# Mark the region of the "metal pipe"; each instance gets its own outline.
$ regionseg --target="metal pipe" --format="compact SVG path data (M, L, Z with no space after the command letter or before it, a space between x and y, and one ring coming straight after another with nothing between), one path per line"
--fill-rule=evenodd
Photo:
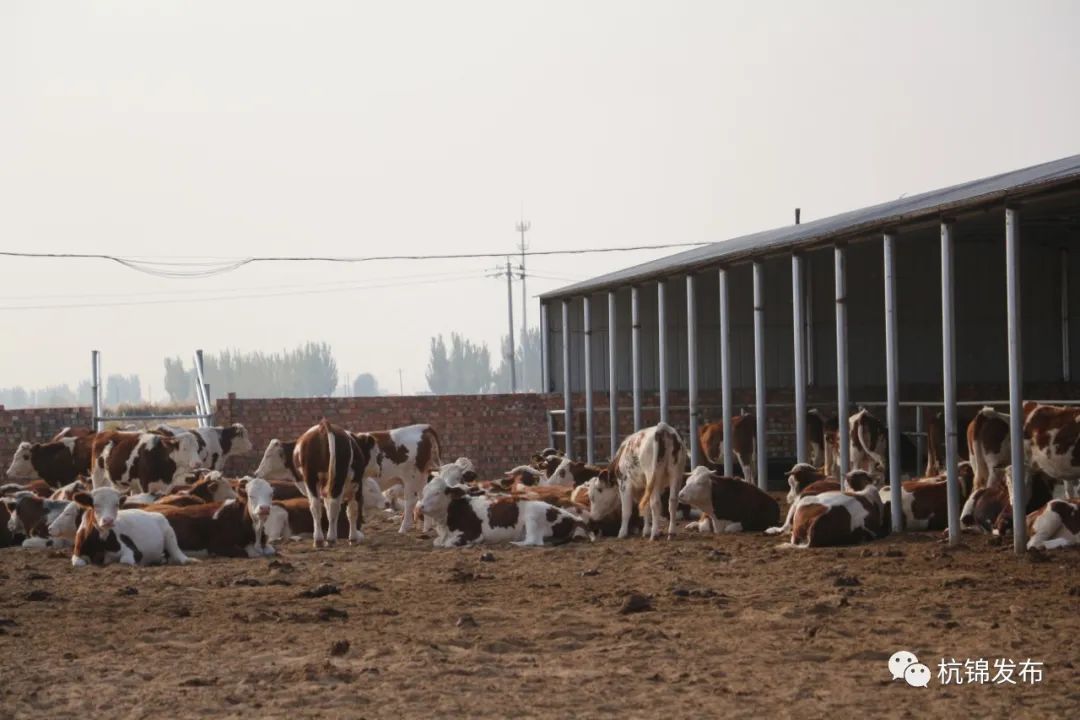
M660 422L668 423L668 389L667 366L667 334L666 311L666 280L660 279L657 284L658 320L658 373L660 416Z
M757 483L760 489L767 490L767 468L766 413L765 361L764 353L765 313L764 288L764 264L760 261L754 261L753 267L754 346L755 360L756 439L757 469ZM725 439L725 444L730 444L732 438L729 434Z
M1006 264L1009 395L1010 434L1013 492L1013 518L1014 550L1021 555L1026 551L1026 503L1023 440L1024 436L1023 421L1023 392L1020 279L1020 242L1019 211L1014 208L1006 208Z
M635 432L642 428L642 402L641 369L640 316L639 289L636 285L631 290L631 309L632 369L633 420Z
M915 405L915 442L916 450L915 467L917 471L925 467L925 461L927 449L924 427L924 408L920 405Z
M594 448L594 421L593 402L591 337L592 333L591 318L591 297L587 295L583 297L582 309L583 313L584 343L584 379L586 426L586 463L593 464L595 459Z
M813 326L814 322L813 303L813 279L814 275L812 266L807 260L804 264L804 298L805 318L804 329L806 381L807 387L813 387L816 383L816 378L814 358L814 337Z
M563 378L564 412L564 449L567 456L573 458L573 414L571 390L570 348L571 344L570 319L570 299L564 299L562 303L562 332Z
M697 357L697 328L696 305L694 275L688 274L686 278L687 318L688 385L688 399L689 429L687 441L690 446L690 454L691 468L696 467L700 464L698 434L698 396Z
M944 416L945 448L945 460L947 479L947 508L949 545L957 545L960 541L960 494L958 472L958 453L956 395L954 279L954 247L953 226L952 222L941 222L941 266ZM925 438L919 437L920 444L925 442Z
M618 403L617 399L618 385L616 354L617 343L616 338L616 292L611 290L608 294L608 350L609 372L609 422L610 426L609 447L609 458L613 458L618 446Z
M100 373L99 369L100 359L100 354L98 350L92 350L91 356L92 364L92 370L91 387L92 395L91 399L92 409L92 424L95 430L99 432L104 429L104 424L101 418L102 412L100 392Z
M844 489L846 474L850 471L849 416L848 336L847 315L846 258L846 245L835 245L834 251L835 304L836 326L837 398L840 484Z
M898 332L896 308L895 247L896 237L894 233L885 233L883 241L886 360L887 390L888 478L890 486L891 519L893 532L901 530L903 517L900 457L899 384L898 361Z
M196 401L202 414L209 415L213 412L210 402L209 385L206 381L203 353L202 349L197 349L194 353L194 362L196 377ZM198 421L199 427L208 427L209 423L204 419Z
M540 339L541 373L540 392L544 393L548 392L550 388L549 377L549 360L548 356L549 348L548 328L547 307L547 303L540 303Z
M723 436L726 440L723 444L723 457L724 475L729 477L733 475L734 469L733 445L730 441L732 437L732 394L730 370L730 324L728 279L727 270L722 268L719 272L720 336L721 385Z
M797 462L802 463L807 461L806 424L807 420L806 383L806 366L804 322L804 303L803 282L804 264L802 254L794 253L791 259L793 326L793 347L795 415L796 453Z
M1060 294L1061 310L1062 366L1062 380L1066 383L1071 381L1070 357L1069 314L1069 253L1067 248L1062 248L1060 252L1061 282Z

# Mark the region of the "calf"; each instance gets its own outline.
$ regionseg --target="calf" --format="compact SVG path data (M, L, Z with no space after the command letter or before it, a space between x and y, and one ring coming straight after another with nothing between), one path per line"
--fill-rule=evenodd
M568 458L562 458L562 460L554 471L544 480L539 484L546 485L559 485L573 487L581 485L599 474L605 468L598 466L574 461Z
M968 425L966 434L970 460L974 471L972 492L986 488L997 474L998 470L1011 462L1011 454L1009 438L1010 432L1009 419L1007 415L998 412L987 405L977 413Z
M434 543L434 547L452 547L483 543L509 542L521 546L543 546L546 540L556 544L567 542L576 536L586 536L585 521L568 512L543 501L518 499L510 496L494 497L483 495L469 495L465 486L449 484L441 476L437 476L424 488L419 505L425 517L433 520L439 534Z
M78 438L70 437L58 438L46 443L35 443L23 442L18 445L7 472L9 478L40 478L54 488L70 483L81 475L88 475L90 471L89 459L93 435Z
M732 418L732 449L735 460L741 467L744 480L752 484L756 482L756 423L754 414L744 414ZM714 466L722 468L724 461L724 422L705 424L699 431L699 444L706 460Z
M789 492L787 496L788 511L783 525L770 527L765 530L766 535L778 535L790 532L798 501L801 497L815 495L825 492L840 492L840 483L807 463L799 463L792 467L787 476L789 487Z
M690 475L678 496L678 500L699 510L711 524L714 533L752 531L762 531L779 521L779 505L773 498L755 486L732 477L727 477L700 465Z
M1036 468L1055 480L1063 483L1067 497L1076 495L1076 483L1080 482L1080 407L1072 407L1045 405L1027 401L1023 406L1024 416L1023 430L1025 453L1025 464Z
M9 532L13 535L18 534L26 537L21 546L30 548L50 547L48 527L60 515L69 504L69 501L44 499L30 492L23 492L4 500L10 515L7 523Z
M862 470L874 475L885 471L888 463L888 436L884 424L863 407L849 418L849 430L850 464L853 469Z
M337 541L338 517L343 502L345 506L350 528L349 543L354 544L362 541L364 533L360 530L363 494L356 491L362 479L374 471L376 460L372 449L374 442L370 435L359 441L354 435L332 425L325 419L307 431L297 440L293 455L293 463L301 480L300 485L309 502L312 517L314 546L319 547ZM322 516L324 508L328 517L328 532L324 535L322 525Z
M91 477L95 489L110 484L121 489L130 489L138 493L157 490L168 490L197 465L197 442L194 435L187 433L174 437L166 437L152 433L108 431L94 435L92 450L92 465Z
M249 453L253 448L248 432L242 424L235 423L227 427L200 427L190 429L167 425L159 425L153 432L172 437L190 433L195 439L198 445L198 466L212 470L223 470L227 458Z
M1026 519L1029 538L1026 548L1051 550L1080 544L1080 500L1074 499L1062 500L1052 500L1041 508L1029 514Z
M426 424L415 424L409 426L383 431L353 434L359 446L373 458L377 469L376 474L383 490L387 489L396 483L402 483L404 492L404 513L399 533L407 533L413 527L413 508L432 471L441 465L440 443L434 428Z
M676 430L662 421L656 426L639 431L627 437L620 446L609 466L607 474L602 474L590 483L589 497L592 517L599 521L614 514L612 486L618 487L618 504L621 520L619 538L627 538L635 499L644 521L643 534L653 539L659 536L662 517L661 498L664 491L669 491L668 506L668 537L675 535L678 497L686 461L686 448Z
M120 495L114 488L98 487L90 493L78 493L73 500L83 509L83 515L75 537L72 561L74 567L84 566L90 562L105 564L114 561L124 564L155 564L169 559L179 564L185 564L191 561L180 549L176 535L167 520L161 514L137 509L119 510Z
M886 534L883 526L881 500L870 475L864 471L855 470L849 473L846 480L852 492L831 491L800 498L797 504L791 530L791 546L802 548L853 544L882 537Z

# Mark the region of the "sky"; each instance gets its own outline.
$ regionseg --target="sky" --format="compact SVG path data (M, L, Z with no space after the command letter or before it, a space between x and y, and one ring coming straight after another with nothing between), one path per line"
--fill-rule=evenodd
M1080 152L1076 126L1080 111L1080 2L843 2L517 1L459 2L42 2L7 0L0 4L0 251L104 253L166 260L284 255L344 255L515 252L521 215L532 223L527 237L533 250L711 242L790 223L796 206L807 220ZM139 373L145 393L162 400L163 357L203 350L280 350L311 340L331 343L343 377L369 371L389 391L422 392L430 336L456 331L495 348L506 328L506 281L488 276L500 260L254 265L205 279L164 279L98 260L0 258L0 386L36 387L88 379L90 350L102 350L104 373ZM535 258L528 261L528 295L674 252L670 250ZM528 323L538 324L538 300L529 297ZM521 287L514 283L515 316L520 321Z

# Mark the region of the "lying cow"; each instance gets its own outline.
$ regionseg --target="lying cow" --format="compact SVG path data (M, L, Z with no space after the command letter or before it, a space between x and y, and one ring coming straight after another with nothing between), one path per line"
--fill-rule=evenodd
M1006 468L1004 472L987 486L971 493L962 507L960 520L962 528L991 532L996 535L1005 535L1013 531L1013 494L1011 468ZM1025 507L1025 514L1029 514L1041 508L1053 499L1054 481L1043 473L1035 472L1028 475L1027 500Z
M606 473L602 473L589 483L590 516L595 520L601 522L619 512L621 520L619 538L628 537L635 500L644 521L642 535L654 539L659 536L662 519L661 499L664 492L669 490L668 505L668 537L675 535L679 491L681 486L683 469L686 463L686 448L676 430L662 421L656 426L639 431L627 437L620 446Z
M221 503L238 497L237 492L229 481L223 478L219 471L212 471L199 479L189 487L175 490L172 494L161 497L156 500L156 504L179 505L185 505L216 502Z
M438 534L434 542L434 547L451 547L485 543L509 542L519 546L543 546L546 540L556 544L567 542L577 536L587 536L585 521L566 511L542 501L517 499L510 496L469 495L467 486L449 483L439 475L425 486L419 505L425 517L434 521Z
M734 459L741 467L744 480L752 484L756 483L756 422L754 414L744 414L732 418L732 448ZM702 452L707 461L716 467L723 468L724 458L724 422L708 423L700 428L698 438Z
M1058 499L1050 502L1038 510L1029 514L1026 520L1029 539L1026 548L1051 550L1069 546L1080 545L1080 500L1074 499L1066 500Z
M819 547L854 544L883 537L886 533L883 522L883 510L878 490L868 472L856 470L848 473L846 480L850 492L830 491L800 498L796 506L792 525L790 545L798 548Z
M799 499L804 496L811 496L826 492L840 492L840 483L829 475L806 463L798 463L789 470L787 477L789 488L789 492L787 496L788 511L783 525L770 527L765 530L766 535L777 535L789 533L791 530L797 504Z
M304 497L277 499L276 492L273 507L281 509L284 513L272 513L272 519L268 524L266 532L268 541L272 542L292 538L314 536L313 521L308 500ZM389 504L384 495L380 492L378 483L372 478L365 478L362 488L363 496L362 506L365 519L370 520L376 512L386 509ZM347 516L339 514L338 527L338 536L348 536L351 530Z
M90 457L93 440L93 434L80 437L59 437L44 443L23 442L18 445L7 472L8 478L39 478L55 488L72 482L81 475L90 475Z
M901 501L903 529L912 530L943 530L948 527L948 492L946 474L901 483ZM973 474L970 463L962 462L958 467L958 499L962 506L967 500ZM879 491L884 510L884 522L886 530L891 530L891 486L883 486Z
M78 493L73 501L83 509L83 515L75 537L72 559L72 567L80 567L92 562L103 564L114 562L131 565L148 565L170 560L181 565L193 561L180 550L176 535L166 519L161 514L137 509L119 510L120 496L115 489L108 487L97 487L90 493Z
M166 437L153 433L107 431L95 434L93 442L91 478L95 489L109 485L125 490L129 489L138 493L153 491L167 491L198 465L197 441L194 435L187 433L174 437Z
M188 433L193 435L198 445L197 455L199 459L198 466L212 470L223 470L228 458L249 453L253 448L248 432L242 424L235 423L227 427L199 427L190 429L167 425L160 425L152 431L172 438Z
M679 501L689 505L703 513L702 521L694 524L703 530L711 529L713 533L754 531L762 531L779 521L779 505L773 498L756 486L738 479L724 476L703 466L698 466L691 473L678 495Z
M30 492L22 492L3 500L10 516L7 524L10 534L25 536L21 547L30 548L52 547L48 530L49 526L63 511L69 505L69 501L44 499Z
M539 484L546 485L558 485L572 487L580 486L601 473L605 468L576 461L564 457L554 471L544 480Z

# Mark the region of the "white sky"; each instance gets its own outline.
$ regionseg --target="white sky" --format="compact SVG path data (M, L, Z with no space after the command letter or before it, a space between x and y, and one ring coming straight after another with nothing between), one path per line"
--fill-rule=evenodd
M10 0L0 3L0 249L140 255L220 256L511 251L522 202L534 249L709 241L789 223L795 206L809 219L1080 152L1076 130L1080 111L1080 2L1028 2L652 2L153 2L50 3ZM456 330L495 348L506 324L505 283L481 276L495 261L249 267L211 280L163 280L97 261L0 259L0 309L22 304L132 302L131 306L0 311L0 386L72 383L89 376L89 349L103 350L105 372L139 373L156 398L162 398L162 356L207 349L275 350L312 339L331 342L343 374L370 371L388 389L422 390L430 335ZM388 285L411 279L452 282L245 300L141 305L139 301L230 294L237 288L308 290L349 282ZM572 281L670 253L639 253L535 259L536 271ZM532 295L567 283L536 279L528 285Z

